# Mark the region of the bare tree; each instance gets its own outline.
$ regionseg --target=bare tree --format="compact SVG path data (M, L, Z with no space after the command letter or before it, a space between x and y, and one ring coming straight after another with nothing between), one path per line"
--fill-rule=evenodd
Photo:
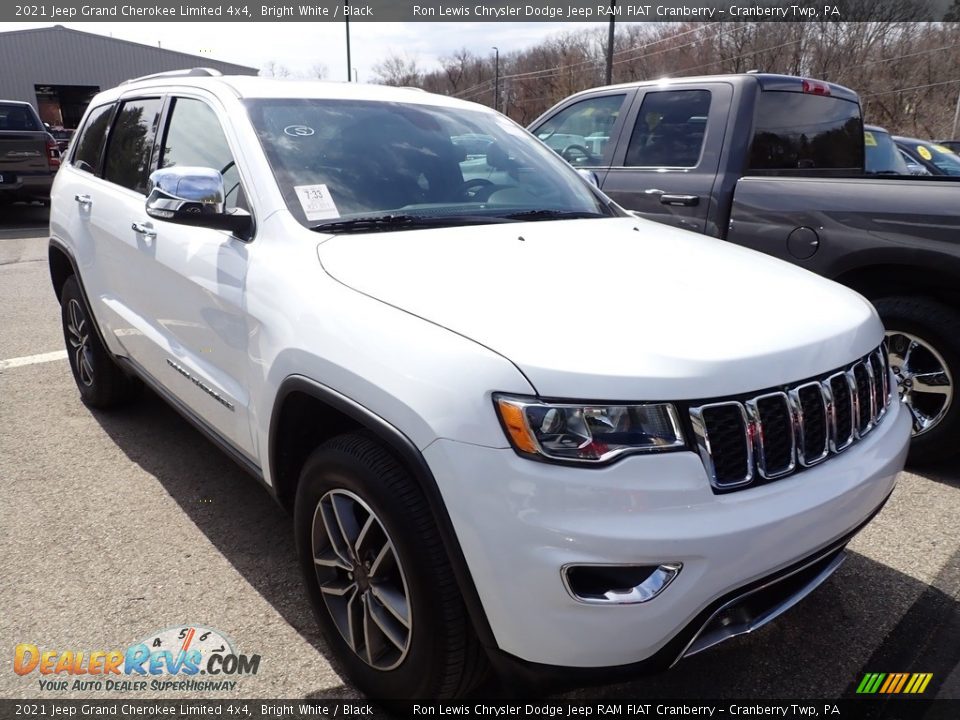
M420 86L423 81L423 75L419 69L416 58L406 55L391 54L384 60L374 65L373 72L378 82L385 85L404 86Z

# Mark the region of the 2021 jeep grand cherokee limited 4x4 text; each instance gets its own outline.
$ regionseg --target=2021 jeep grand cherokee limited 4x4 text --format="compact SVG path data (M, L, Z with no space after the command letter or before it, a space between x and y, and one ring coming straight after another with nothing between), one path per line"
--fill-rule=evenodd
M101 94L92 103L52 194L50 263L73 374L86 404L105 408L133 398L140 382L151 386L292 508L305 583L328 642L352 680L367 693L393 698L466 694L493 667L514 677L534 678L569 668L581 674L664 666L770 619L820 583L840 563L846 540L884 504L904 460L911 422L895 401L878 316L863 297L773 258L629 216L522 129L487 108L430 94L383 87L188 76L141 80ZM458 137L490 137L483 154L467 155Z

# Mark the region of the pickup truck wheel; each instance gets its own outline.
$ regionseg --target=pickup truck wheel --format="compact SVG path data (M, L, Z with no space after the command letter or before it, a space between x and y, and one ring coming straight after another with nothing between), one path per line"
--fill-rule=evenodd
M336 437L318 448L306 462L300 477L295 507L295 533L301 565L312 604L328 644L354 684L369 696L396 700L431 697L455 697L467 693L484 678L487 662L473 631L428 505L417 484L383 444L366 435L354 434Z
M956 440L960 427L960 404L956 398L956 384L960 377L960 314L935 300L923 298L892 297L875 300L875 305L887 328L886 339L890 364L897 379L900 396L913 417L913 432L909 460L914 463L936 462L952 456L958 452Z
M83 402L90 407L104 409L125 403L136 397L142 387L138 380L130 377L117 365L101 342L92 317L75 276L71 275L65 282L61 294L61 315L65 344L71 369Z

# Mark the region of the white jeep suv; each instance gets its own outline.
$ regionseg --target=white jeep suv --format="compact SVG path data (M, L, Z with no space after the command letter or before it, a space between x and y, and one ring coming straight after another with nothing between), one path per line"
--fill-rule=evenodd
M894 396L878 316L862 296L774 258L629 216L524 129L486 107L422 92L387 87L226 77L199 70L132 81L95 97L53 187L49 260L73 373L84 403L100 409L130 400L145 382L291 508L306 587L333 653L357 687L386 698L457 696L471 691L491 669L524 683L564 675L605 677L658 668L769 621L819 584L841 563L846 541L884 505L904 461L911 423Z

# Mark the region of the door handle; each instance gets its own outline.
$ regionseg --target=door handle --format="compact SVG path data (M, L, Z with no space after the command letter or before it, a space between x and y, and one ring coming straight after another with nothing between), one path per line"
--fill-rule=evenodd
M74 199L81 207L85 207L89 208L92 204L92 199L90 195L84 194L76 194Z
M156 239L157 233L149 223L139 223L135 222L130 226L135 232L142 235L147 239Z
M674 206L695 206L699 204L700 197L696 195L664 194L659 196L662 204Z

